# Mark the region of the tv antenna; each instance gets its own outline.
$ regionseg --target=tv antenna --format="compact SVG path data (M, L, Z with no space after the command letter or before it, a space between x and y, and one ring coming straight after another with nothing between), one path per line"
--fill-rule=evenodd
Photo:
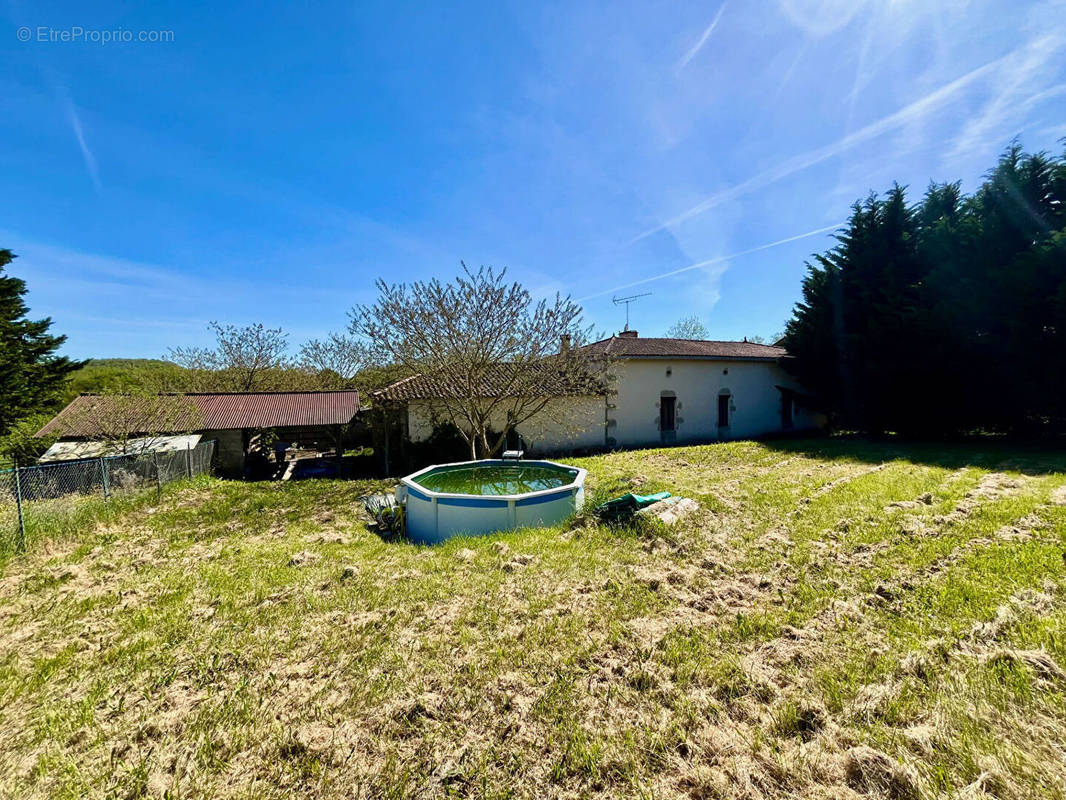
M612 297L612 302L616 305L625 304L626 310L626 321L624 330L629 331L629 307L631 303L640 298L651 295L651 292L647 292L624 297Z

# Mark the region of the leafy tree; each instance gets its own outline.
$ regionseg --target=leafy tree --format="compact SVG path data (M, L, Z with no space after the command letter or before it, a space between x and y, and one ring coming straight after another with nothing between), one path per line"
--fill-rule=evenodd
M24 300L26 285L23 280L4 274L16 256L9 250L0 248L0 435L6 434L18 420L53 407L62 400L65 382L70 374L83 364L55 354L67 337L49 333L53 321L49 318L34 320L27 319L28 308Z
M709 331L706 327L700 320L698 316L692 315L679 320L667 330L667 337L671 338L701 340L707 340L710 336Z
M177 364L155 359L90 359L79 369L72 373L67 383L65 400L68 401L81 394L124 394L150 392L181 391L188 383L187 370Z
M6 434L0 438L0 457L5 467L10 467L11 463L26 464L32 463L41 455L57 440L57 436L36 437L36 433L52 419L52 412L44 412L30 415L13 423Z
M581 346L590 340L592 330L582 325L582 309L567 296L534 302L529 292L517 282L506 282L506 272L483 267L474 271L463 265L462 274L448 284L437 279L407 285L378 281L379 298L374 304L358 306L351 311L350 334L364 343L376 364L389 364L406 375L417 376L435 387L430 401L434 415L456 427L474 458L499 453L512 429L539 415L570 425L562 398L599 391L603 364L591 350Z
M884 197L872 196L856 205L834 248L814 258L803 284L803 296L785 330L791 370L818 397L837 425L878 433L889 430L930 433L984 429L1066 428L1066 398L1060 388L1066 378L1066 158L1026 153L1014 142L972 197L963 197L958 183L931 184L916 207L907 206L904 189L897 185Z
M983 419L998 429L1038 426L1054 420L1062 421L1066 411L1061 385L1049 379L1062 374L1066 326L1059 299L1066 290L1066 254L1063 233L1066 228L1066 158L1052 159L1041 153L1026 156L1016 142L1011 145L975 195L969 208L974 236L960 271L968 273L968 294L973 302L962 318L975 343L973 357L987 365L985 378L996 391L981 393Z

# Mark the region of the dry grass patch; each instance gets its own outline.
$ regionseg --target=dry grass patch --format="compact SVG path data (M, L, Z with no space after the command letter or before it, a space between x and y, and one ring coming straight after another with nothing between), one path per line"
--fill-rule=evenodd
M584 458L592 496L663 488L699 499L706 510L674 527L606 528L585 517L565 526L450 542L434 549L384 541L367 529L357 498L374 484L324 481L255 485L204 480L167 488L162 504L147 503L37 546L0 573L0 785L14 797L893 797L1062 797L1066 779L1066 562L1066 466L1057 454L968 447L912 447L831 440L677 448Z

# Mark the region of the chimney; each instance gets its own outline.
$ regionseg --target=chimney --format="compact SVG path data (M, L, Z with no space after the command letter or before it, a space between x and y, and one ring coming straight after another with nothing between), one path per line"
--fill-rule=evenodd
M638 332L635 330L631 330L627 329L617 334L621 338L638 338Z
M571 348L571 335L567 333L561 335L560 353L564 355L568 354Z

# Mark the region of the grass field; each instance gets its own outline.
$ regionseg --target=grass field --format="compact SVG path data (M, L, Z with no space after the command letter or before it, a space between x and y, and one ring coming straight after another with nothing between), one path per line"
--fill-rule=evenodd
M1066 456L993 444L933 447L822 439L652 450L581 459L594 495L665 489L700 500L704 511L675 528L605 528L589 520L426 548L384 541L366 527L358 497L381 483L314 481L280 485L197 480L79 527L0 566L0 797L604 797L757 798L761 797L1066 798Z

